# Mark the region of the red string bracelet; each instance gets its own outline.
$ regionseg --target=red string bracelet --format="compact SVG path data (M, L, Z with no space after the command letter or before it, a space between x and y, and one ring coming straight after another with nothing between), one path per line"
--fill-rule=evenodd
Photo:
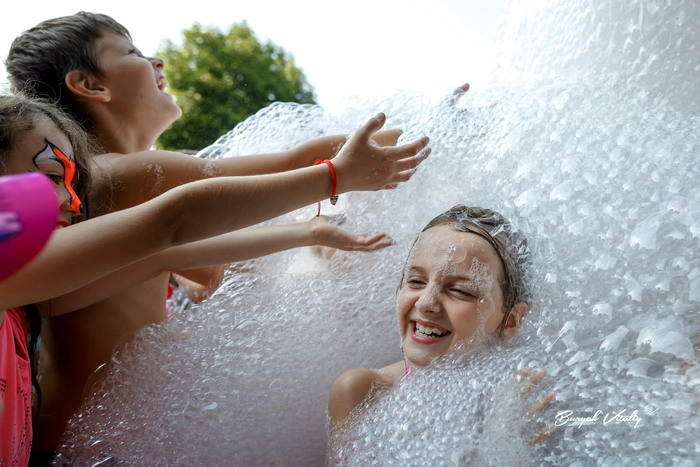
M330 160L317 159L312 165L316 165L321 163L325 163L328 167L330 172L331 178L331 194L330 201L332 205L336 205L338 199L338 195L336 194L337 180L336 171L334 166ZM318 209L317 216L320 216L321 206L320 200L318 204Z

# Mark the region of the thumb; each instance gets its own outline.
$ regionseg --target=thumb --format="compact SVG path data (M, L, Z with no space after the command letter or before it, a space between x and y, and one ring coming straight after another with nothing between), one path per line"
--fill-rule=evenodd
M386 121L386 117L384 113L381 112L375 116L369 119L355 134L359 136L366 140L367 140L376 132L383 127Z

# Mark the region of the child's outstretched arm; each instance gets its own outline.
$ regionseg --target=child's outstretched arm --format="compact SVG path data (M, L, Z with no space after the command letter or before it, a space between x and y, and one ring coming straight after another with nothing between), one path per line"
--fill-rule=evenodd
M225 177L194 182L171 190L148 203L83 222L55 232L47 247L23 269L0 284L0 310L42 301L70 292L120 268L169 247L210 237L255 224L328 197L331 192L331 179L328 168L323 164L278 174L244 177ZM410 179L415 169L429 153L427 137L400 147L380 148L373 145L368 138L384 124L385 118L382 113L376 118L371 119L352 136L336 157L337 193L359 190L376 190L393 187Z
M273 173L291 170L309 166L317 159L330 159L336 155L350 135L331 135L316 138L300 144L289 150L276 153L240 156L209 161L209 169L219 170L218 175L230 176L251 175ZM381 130L371 136L372 141L381 146L395 146L402 131L397 129ZM199 159L199 167L203 167L207 160ZM215 167L210 166L214 163Z
M107 177L97 177L98 185L128 187L128 189L106 190L109 199L102 200L109 211L127 208L141 203L176 186L201 179L222 176L241 176L277 173L310 166L318 159L332 159L348 140L348 135L334 135L316 138L283 152L216 159L205 159L169 151L146 151L123 155L107 154L94 157L96 164ZM372 141L381 146L394 146L401 134L401 130L391 129L379 131L372 135Z
M177 269L197 268L223 262L228 263L246 260L298 247L317 245L343 250L364 251L373 251L392 245L393 241L383 233L366 236L358 236L330 223L323 215L302 223L268 226L254 226L207 239L169 248L130 265L104 277L86 286L62 296L51 299L50 308L47 302L39 306L43 314L55 316L84 308L115 294L124 289L152 278L161 273Z
M281 172L311 166L316 159L332 159L348 139L348 135L335 135L316 138L296 146L290 150L277 153L236 157L214 160L207 160L182 154L159 151L150 151L136 154L120 156L109 155L98 159L103 162L104 172L110 174L108 184L121 186L140 187L136 189L109 191L109 199L103 200L107 211L122 209L144 202L156 195L183 183L213 176L231 176L263 174ZM197 302L217 288L221 280L223 267L174 271L179 282L187 285L188 295ZM381 146L394 146L401 134L401 130L391 129L378 131L372 135L372 141ZM139 179L152 178L152 180L132 180L133 176Z

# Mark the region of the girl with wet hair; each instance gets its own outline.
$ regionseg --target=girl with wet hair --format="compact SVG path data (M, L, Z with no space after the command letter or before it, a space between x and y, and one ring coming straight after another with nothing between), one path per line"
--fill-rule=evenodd
M530 254L527 240L521 232L513 228L511 223L499 213L486 208L457 205L430 221L422 232L439 225L448 225L456 231L473 233L480 236L489 243L499 256L504 273L500 285L503 292L503 305L505 312L501 328L504 326L511 309L519 302L529 303L529 298L525 284L528 270L527 266Z
M363 402L374 388L390 388L412 374L414 367L423 367L449 353L478 351L479 347L494 339L508 339L514 336L528 309L528 299L525 285L526 269L529 253L526 239L499 213L483 208L458 205L436 217L427 224L413 245L405 265L398 292L397 314L404 359L381 369L355 369L347 371L337 378L330 391L328 406L331 430L348 417L354 409ZM532 383L537 383L545 375L541 370L532 374L526 371ZM549 394L537 410L543 410L554 398Z

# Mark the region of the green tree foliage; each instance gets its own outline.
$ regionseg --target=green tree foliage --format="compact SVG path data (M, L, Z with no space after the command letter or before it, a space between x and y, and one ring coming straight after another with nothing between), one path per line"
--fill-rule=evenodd
M312 89L301 70L294 65L293 58L281 48L270 42L263 44L259 42L247 24L243 22L232 26L227 33L195 23L192 28L183 31L183 45L177 45L168 40L158 53L166 62L165 72L169 84L168 91L175 96L177 102L183 111L183 116L170 127L159 139L158 146L163 149L202 149L230 130L237 124L274 101L308 103L315 103Z

